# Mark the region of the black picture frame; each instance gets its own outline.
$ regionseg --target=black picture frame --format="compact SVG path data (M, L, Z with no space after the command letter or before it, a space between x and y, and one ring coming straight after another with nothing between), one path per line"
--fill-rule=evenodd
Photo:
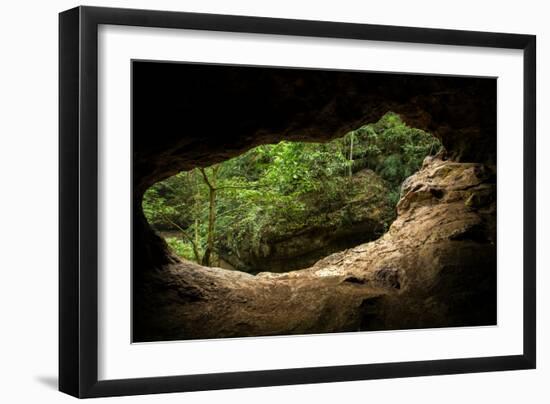
M536 85L536 36L526 35L314 21L174 12L90 7L77 7L59 14L59 211L59 391L81 398L283 385L495 371L536 368L536 165L535 157ZM98 28L100 24L284 35L413 43L519 49L524 51L523 136L524 147L523 166L524 196L523 274L523 355L489 357L288 369L98 381L98 201L98 141L97 137L98 99Z

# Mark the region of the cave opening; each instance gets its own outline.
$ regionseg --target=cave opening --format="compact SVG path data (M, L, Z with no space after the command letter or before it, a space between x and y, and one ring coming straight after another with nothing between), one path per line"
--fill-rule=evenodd
M274 144L259 145L233 158L205 167L197 167L177 174L154 184L145 192L142 205L145 216L151 227L165 240L173 256L208 267L217 267L255 274L262 272L287 272L308 267L328 255L377 239L387 231L395 218L403 181L419 169L425 157L441 153L443 149L440 141L428 132L410 127L395 112L387 112L375 123L362 125L340 137L325 142L304 142L283 140Z
M295 68L132 61L132 333L134 342L488 325L496 325L496 78L343 71ZM351 244L326 243L319 249L315 237L299 233L301 242L293 245L291 236L309 226L314 234L326 234L329 240L338 238L340 228L351 225L355 212L345 208L355 200L354 181L373 187L372 192L356 192L384 202L377 220L379 231L354 226L354 234L370 234L372 241L341 237ZM177 199L169 195L169 184L194 181L195 187L178 187L185 191L202 189L197 205L187 196L184 214L196 205L198 213L177 219ZM411 142L398 153L416 156L408 162L397 158L389 146L405 132L413 134L430 133L430 140L443 148L415 149L421 142ZM187 237L178 229L176 238L195 239L198 228L197 255L190 244L169 247L160 235L173 228L154 215L156 208L185 231ZM207 262L204 258L208 243L210 206L208 184L215 174L218 186L231 187L217 193L215 233ZM265 158L272 163L278 155L294 155L299 170L292 171L294 159L283 159L254 173L250 160ZM388 130L387 137L370 128L385 120L408 130ZM282 232L287 243L274 253L273 242ZM217 268L222 252L235 270ZM239 261L234 259L242 250L255 253ZM327 213L345 212L332 221L325 218ZM275 260L277 251L283 251L284 260ZM375 132L377 141L389 143L383 147L371 138ZM300 262L293 271L288 262ZM304 258L307 248L316 253ZM318 223L331 225L320 231ZM273 180L286 177L282 185ZM375 209L365 209L367 217Z

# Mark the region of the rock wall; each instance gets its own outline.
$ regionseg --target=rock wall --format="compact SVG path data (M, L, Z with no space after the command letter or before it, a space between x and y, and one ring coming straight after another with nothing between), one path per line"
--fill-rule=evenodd
M134 291L133 330L136 341L427 327L492 324L496 321L495 179L493 166L496 160L496 79L285 69L262 69L251 67L138 62L133 64L133 287ZM258 276L216 268L206 268L171 257L163 240L152 232L141 211L141 199L147 187L178 172L226 160L257 145L285 140L320 141L335 138L364 124L375 122L388 111L397 112L410 126L430 131L442 141L452 161L432 160L405 183L396 221L381 239L327 257L309 268L284 274L263 273Z
M180 171L213 164L231 158L257 145L285 140L322 141L338 137L367 123L375 122L389 110L398 113L410 126L426 130L438 137L454 160L493 164L496 160L496 80L492 79L296 69L144 62L134 62L132 74L133 84L133 229L134 273L138 282L141 273L160 268L171 261L164 242L152 232L141 211L142 195L149 186Z
M133 66L133 149L135 192L140 195L151 185L180 171L213 164L234 157L255 146L284 140L321 141L341 137L349 131L368 123L376 122L388 111L399 113L409 126L425 130L438 136L454 160L495 163L496 152L496 79L471 78L296 69L146 62L135 62Z
M173 262L156 271L148 271L139 282L139 300L135 298L134 337L138 341L335 332L346 331L485 325L496 324L496 176L494 166L477 163L462 163L427 157L421 170L405 181L398 207L398 216L384 236L377 240L328 256L309 268L282 274L261 273L256 276L236 271L202 267L189 262Z

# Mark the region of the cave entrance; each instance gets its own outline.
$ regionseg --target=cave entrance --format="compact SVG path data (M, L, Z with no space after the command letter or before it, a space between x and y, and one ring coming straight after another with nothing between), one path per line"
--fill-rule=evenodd
M295 68L144 61L132 61L132 328L134 342L261 336L496 324L496 246L494 242L496 225L496 186L491 173L496 159L496 79L488 78ZM381 235L393 221L394 207L404 178L417 171L403 186L408 198L400 198L399 215L381 240L362 244ZM426 155L438 153L439 142L414 127L436 135L446 149L445 158L431 158L420 168ZM217 191L213 210L207 181L215 178ZM378 213L377 226L359 226ZM208 266L193 263L203 260L208 247ZM232 266L236 271L208 267ZM171 187L179 181L190 186ZM171 252L160 234L172 245ZM187 192L187 196L177 197L177 192ZM196 255L190 240L198 247Z
M142 207L149 224L164 238L174 256L206 266L237 270L255 274L259 272L285 272L308 267L325 256L378 238L385 233L395 218L395 207L399 199L402 182L419 169L425 156L436 154L442 147L438 139L425 131L407 126L396 113L388 112L378 122L362 126L336 139L317 143L288 141L257 146L236 157L205 167L197 167L177 174L154 184L145 192Z

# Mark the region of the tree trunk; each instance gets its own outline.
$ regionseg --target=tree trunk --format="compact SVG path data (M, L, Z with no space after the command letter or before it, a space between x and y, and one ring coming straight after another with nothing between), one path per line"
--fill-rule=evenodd
M207 246L202 261L202 265L207 266L211 266L211 254L213 250L214 238L214 229L216 217L216 188L210 188L209 197L209 220L208 227Z
M352 177L353 156L353 149L354 137L353 132L350 137L350 149L349 158L350 162L349 169L349 176Z
M200 244L199 233L199 219L195 219L194 237L195 241L195 245L197 246ZM198 260L197 263L199 263Z
M203 266L211 266L211 256L214 246L214 238L216 215L216 195L217 191L216 187L217 177L219 166L215 165L212 169L212 176L209 180L205 171L202 171L205 181L209 188L209 220L208 225L207 246L205 250L202 261Z

